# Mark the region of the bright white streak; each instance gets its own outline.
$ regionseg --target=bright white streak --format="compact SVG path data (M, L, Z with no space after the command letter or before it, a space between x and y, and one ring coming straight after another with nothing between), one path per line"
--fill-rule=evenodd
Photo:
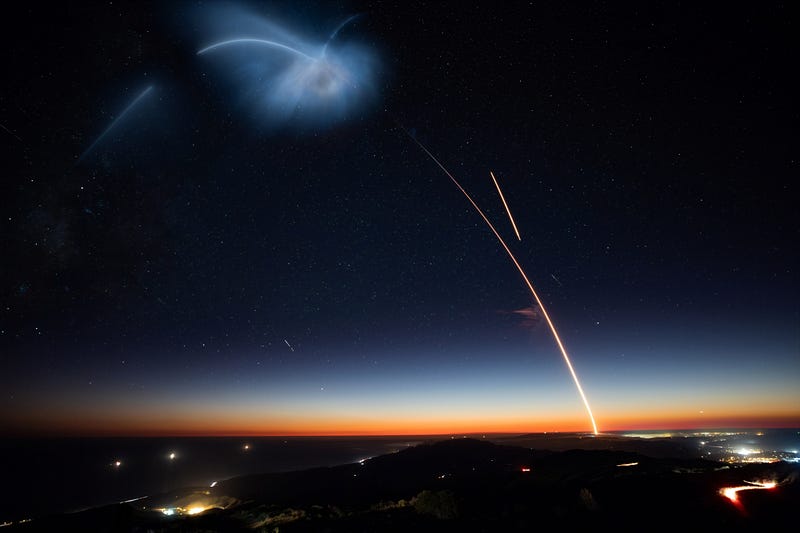
M149 496L142 496L140 497L134 498L126 500L121 501L120 503L129 503L143 499L147 498Z
M240 38L220 42L211 45L198 51L196 55L200 55L217 48L234 44L245 43L255 43L274 47L282 49L305 58L311 61L316 61L319 59L308 55L294 48L274 41L254 38Z
M497 189L502 202L506 210L510 220L515 233L519 241L521 241L521 237L509 208L507 204L503 194L495 177L492 171L490 171L490 175Z
M78 159L78 161L82 160L102 139L106 135L111 131L116 124L143 98L153 89L153 85L149 86L131 102L109 126L83 153Z
M481 209L455 178L438 160L432 153L415 138L406 131L406 133L439 167L452 181L456 186L464 195L483 219L494 234L516 267L542 311L542 313L546 320L565 361L589 416L595 436L599 433L588 401L566 351L553 323L542 302L521 266L503 239Z

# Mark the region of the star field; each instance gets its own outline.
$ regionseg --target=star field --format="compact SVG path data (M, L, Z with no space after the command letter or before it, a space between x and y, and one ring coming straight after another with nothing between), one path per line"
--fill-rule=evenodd
M796 47L787 5L718 7L679 3L511 4L397 3L389 2L230 4L263 26L225 18L226 8L191 2L116 2L66 6L15 6L9 10L1 51L8 76L0 95L2 212L0 418L11 433L357 433L584 430L589 426L577 394L544 320L516 312L533 304L526 287L487 227L448 178L404 132L425 145L472 195L513 250L552 315L603 430L685 426L796 425L800 417L800 310L798 302L794 81L788 53ZM264 88L246 85L285 64L275 48L232 50L210 57L197 51L235 32L300 47L323 44L339 24L358 14L336 37L337 50L360 50L372 57L369 90L333 118L315 121L328 107L292 108L287 99L254 107ZM488 172L496 175L520 231L518 242Z

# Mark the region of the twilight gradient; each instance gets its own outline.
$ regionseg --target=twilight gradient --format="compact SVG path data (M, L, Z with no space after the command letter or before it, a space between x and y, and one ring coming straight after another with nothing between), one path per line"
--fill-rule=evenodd
M252 3L124 2L25 5L0 50L10 73L0 101L4 170L0 211L0 434L152 435L426 434L592 430L567 368L518 273L484 223L440 169L397 126L408 128L464 186L511 247L558 328L601 432L617 430L800 426L800 325L794 100L781 50L795 36L787 8L718 10L697 2L691 16L650 3L516 4L480 0L456 13L451 3L369 3L350 6L321 2ZM498 176L521 236L516 238L491 177ZM382 112L369 113L380 91Z
M555 431L592 431L557 349L545 330L497 332L506 339L464 339L446 347L411 345L389 349L375 345L364 359L326 342L301 346L300 351L326 354L327 360L296 358L286 350L284 363L267 365L264 350L224 355L211 362L199 346L190 355L164 352L152 355L149 363L125 370L96 373L92 385L68 371L50 379L39 375L39 389L20 393L17 402L28 407L16 413L16 423L35 432L122 435L400 434ZM673 429L788 426L796 422L800 395L796 385L800 364L794 359L792 343L751 340L715 338L708 340L684 330L685 339L669 342L657 335L625 339L625 324L606 326L618 334L612 339L591 331L572 336L575 358L601 432L631 429ZM765 367L759 359L768 350L771 366ZM284 352L277 341L267 352ZM54 394L64 399L55 406L50 399ZM43 397L40 387L49 389Z

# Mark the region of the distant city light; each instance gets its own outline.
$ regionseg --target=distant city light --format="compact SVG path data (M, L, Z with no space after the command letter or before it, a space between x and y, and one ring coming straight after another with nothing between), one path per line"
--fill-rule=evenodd
M738 454L740 455L747 456L753 454L757 454L761 453L761 450L757 450L745 448L740 448L734 451Z
M168 457L170 460L174 460L176 458L176 454L175 452L171 452L168 456Z
M250 449L250 448L249 444L244 444L243 449L246 451Z
M153 510L158 511L167 516L182 515L196 515L202 513L207 510L211 508L202 505L192 504L191 506L186 508L182 507L158 508Z
M528 467L522 467L521 470L522 472L527 473L531 471L532 470Z
M118 460L114 462L114 466L117 468L119 468L121 466L122 462L119 460Z
M210 485L210 488L214 488L217 484L217 481L213 481Z

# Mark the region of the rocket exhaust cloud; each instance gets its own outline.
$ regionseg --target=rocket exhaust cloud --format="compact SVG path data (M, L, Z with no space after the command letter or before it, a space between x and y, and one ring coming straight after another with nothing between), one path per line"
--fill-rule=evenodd
M343 35L359 17L357 13L339 23L326 39L320 39L287 25L270 21L256 13L229 6L216 6L206 12L204 23L213 37L195 53L220 69L221 79L227 82L243 111L254 120L259 128L283 127L294 128L329 126L352 117L372 100L377 66L376 57L368 48Z

